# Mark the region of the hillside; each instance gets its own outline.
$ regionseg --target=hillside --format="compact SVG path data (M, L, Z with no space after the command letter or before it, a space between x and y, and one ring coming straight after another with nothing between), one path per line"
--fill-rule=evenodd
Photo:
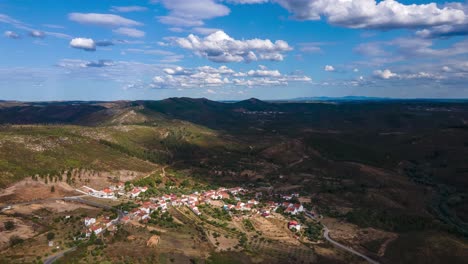
M0 188L11 187L25 179L53 182L64 181L72 189L84 183L100 187L117 174L133 182L143 177L159 192L173 186L190 183L194 186L245 186L261 192L297 192L311 200L314 208L326 217L326 224L338 220L354 235L337 235L336 239L365 252L383 263L393 263L400 248L409 246L422 247L439 235L445 237L441 244L458 252L467 247L468 225L468 169L464 158L468 155L468 138L466 123L468 119L468 104L461 102L405 101L332 101L311 103L299 102L264 102L256 99L227 103L216 102L205 99L171 98L160 101L106 102L66 102L32 103L3 102L0 111ZM440 259L449 254L450 250L437 250L420 255L415 247L402 261L409 264L415 259ZM379 255L375 250L385 244L389 251ZM457 254L451 263L462 263L463 255ZM376 233L396 239L383 240Z

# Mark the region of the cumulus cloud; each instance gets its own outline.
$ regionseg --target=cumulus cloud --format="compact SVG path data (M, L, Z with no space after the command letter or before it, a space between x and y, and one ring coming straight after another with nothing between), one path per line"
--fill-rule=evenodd
M68 16L69 20L82 24L87 24L92 25L112 27L124 27L141 26L142 23L113 14L86 13L70 13Z
M172 38L173 43L182 48L193 51L197 55L208 59L214 62L248 62L262 60L282 61L284 57L283 53L292 50L292 49L286 41L280 40L273 42L268 39L261 39L239 40L234 39L221 30L202 38L192 34L185 38Z
M183 68L183 67L178 66L174 68L166 68L163 70L166 74L171 75L190 75L192 72Z
M311 77L300 75L283 75L277 70L269 70L263 67L245 72L237 72L225 66L221 66L217 68L209 66L203 66L189 69L178 66L177 67L167 68L163 70L165 75L154 76L152 86L155 88L185 88L208 87L242 86L271 86L282 85L286 86L290 82L302 82L306 83L311 81Z
M177 0L159 0L157 1L152 1L155 3L161 3L165 8L169 10L169 14L165 16L159 16L158 19L161 23L175 26L179 26L198 27L204 24L203 20L229 15L230 9L223 5L218 3L214 0L199 0L195 1Z
M249 76L258 77L280 77L281 75L281 73L277 70L269 70L261 69L259 70L251 70L247 72L248 77Z
M4 36L12 39L17 39L21 38L21 36L15 32L11 31L5 31L4 34Z
M145 36L145 32L143 31L132 28L125 27L121 27L114 30L112 31L117 34L126 36L134 38L141 38Z
M403 28L420 28L447 25L454 25L466 23L466 15L464 11L453 6L438 7L436 3L404 5L394 0L383 0L378 2L374 0L272 0L278 3L292 13L295 18L302 20L320 20L322 16L326 17L329 23L336 25L352 28L381 29L385 30Z
M110 10L110 11L115 12L125 13L130 12L140 12L147 11L148 9L148 8L141 6L112 6Z
M94 40L89 38L75 38L70 41L70 46L77 49L82 49L86 51L95 51L96 49L96 44Z
M324 70L328 72L332 72L336 70L335 69L332 65L326 65L324 68Z
M392 72L388 69L384 69L386 70L375 70L373 73L375 77L382 79L388 79L396 77L398 77L398 75L397 74Z

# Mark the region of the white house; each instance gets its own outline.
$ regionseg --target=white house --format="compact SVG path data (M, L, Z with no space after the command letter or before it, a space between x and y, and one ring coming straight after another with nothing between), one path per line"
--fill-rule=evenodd
M140 189L136 188L135 188L131 191L130 196L131 198L135 198L139 196L141 192Z
M86 217L85 220L85 226L89 226L96 223L96 219L94 218Z

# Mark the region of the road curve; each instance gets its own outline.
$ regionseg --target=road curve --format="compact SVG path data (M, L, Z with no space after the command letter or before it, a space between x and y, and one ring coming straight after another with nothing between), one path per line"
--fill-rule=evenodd
M329 230L325 225L324 228L324 238L335 246L339 248L349 252L362 258L372 264L378 264L380 263L376 261L353 249L337 242L338 241L335 241L329 237Z
M73 247L68 249L51 256L47 257L44 261L43 263L46 264L51 264L55 262L58 259L64 256L67 253L76 250L76 247Z
M342 244L330 238L329 233L329 229L322 223L324 231L323 235L325 239L333 245L341 249L358 256L364 259L370 263L373 264L378 264L380 263L376 261L353 249ZM306 209L305 214L305 215L310 218L316 220L315 216L308 211Z

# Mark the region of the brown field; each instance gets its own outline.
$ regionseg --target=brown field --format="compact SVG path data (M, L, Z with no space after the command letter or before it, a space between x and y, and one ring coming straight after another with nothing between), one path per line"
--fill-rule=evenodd
M6 189L0 190L0 205L5 204L23 202L51 198L58 198L66 196L80 195L75 191L73 187L63 182L59 182L51 184L46 184L40 180L36 181L31 179L32 178L28 178L14 184ZM53 185L55 189L54 192L51 192L51 188Z

